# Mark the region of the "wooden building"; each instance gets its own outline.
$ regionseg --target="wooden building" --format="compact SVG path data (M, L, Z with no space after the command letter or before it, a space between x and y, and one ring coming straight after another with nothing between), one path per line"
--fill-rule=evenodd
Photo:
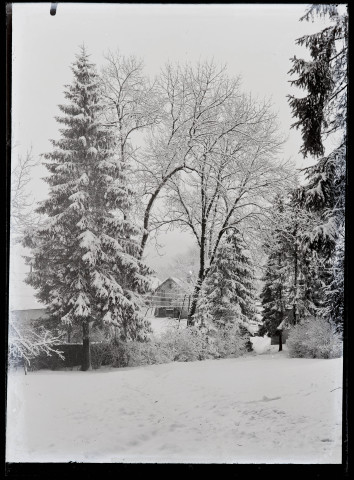
M187 318L190 296L188 285L183 282L179 279L174 277L169 277L157 287L154 293L152 302L155 308L155 315L156 317Z

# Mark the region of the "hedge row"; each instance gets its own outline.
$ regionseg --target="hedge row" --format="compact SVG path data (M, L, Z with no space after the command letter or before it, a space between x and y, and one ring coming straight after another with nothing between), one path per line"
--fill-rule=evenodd
M211 336L204 335L198 328L192 327L187 329L181 329L171 328L159 337L152 336L147 342L138 342L134 341L126 342L119 341L109 342L91 343L91 362L94 369L100 368L101 366L126 367L167 363L175 361L184 362L215 358L238 357L250 349L248 336L244 335L238 328L229 329L215 333ZM28 370L36 370L45 369L56 370L79 367L82 359L82 344L64 344L56 346L57 350L61 351L65 359L61 359L58 355L53 354L49 356L43 353L31 361Z

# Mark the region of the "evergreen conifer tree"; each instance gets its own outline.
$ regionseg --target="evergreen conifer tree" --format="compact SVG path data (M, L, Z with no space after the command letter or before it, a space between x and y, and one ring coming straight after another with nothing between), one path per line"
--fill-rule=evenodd
M273 221L274 227L264 246L268 257L263 280L264 284L261 295L263 310L263 325L260 330L260 334L268 333L271 337L276 334L276 329L291 311L292 320L295 324L302 318L312 315L316 315L323 302L322 271L323 264L315 252L308 249L303 243L303 235L314 221L314 216L304 211L296 204L294 192L291 192L287 203L282 197L277 196L274 203Z
M261 296L263 315L262 319L263 323L259 330L260 335L264 335L275 336L277 328L283 319L286 311L286 301L285 286L287 278L287 270L286 251L285 253L282 231L279 223L275 222L276 226L267 242L265 243L264 247L268 257L263 280L264 284L262 289ZM283 197L277 196L274 203L275 214L278 219L281 218L284 211Z
M199 301L198 316L203 323L207 317L214 327L218 329L238 324L241 325L247 325L249 321L255 319L255 304L254 281L252 266L249 258L245 252L246 248L240 233L235 227L226 236L225 240L218 250L216 258L212 266L204 283L202 291L202 295Z
M101 120L102 110L99 78L83 46L72 67L73 83L67 86L64 94L69 103L59 106L63 115L56 120L65 127L60 129L61 137L56 141L52 140L53 151L44 155L47 160L46 166L50 173L46 180L50 187L49 196L40 206L38 211L46 216L45 225L27 235L24 244L33 249L32 272L27 280L37 291L38 298L46 305L51 318L68 325L78 325L82 327L84 352L82 370L90 369L90 329L92 325L112 324L122 339L144 339L149 330L149 325L139 313L140 294L145 293L149 288L148 270L139 259L138 231L130 219L132 192L128 185L127 178L129 167L120 156L113 131L104 126Z
M325 289L327 299L322 313L340 326L344 318L338 314L344 311L344 288L341 292L338 287L342 283L342 273L338 269L338 265L344 265L344 239L346 175L346 149L347 137L346 133L348 73L347 69L348 51L348 6L337 4L316 4L311 6L301 20L308 21L316 16L327 18L329 22L328 26L316 33L299 38L297 44L307 46L311 57L309 61L293 57L293 66L289 73L298 77L290 83L305 90L308 95L300 98L289 96L289 101L294 117L299 118L292 126L301 129L303 141L301 151L305 157L309 154L318 158L317 164L305 169L307 183L299 188L297 194L299 205L308 210L318 212L319 222L306 234L308 249L313 249L326 260L328 273ZM331 135L335 140L335 148L327 153L323 143ZM336 247L339 241L340 247ZM336 302L332 302L335 296Z

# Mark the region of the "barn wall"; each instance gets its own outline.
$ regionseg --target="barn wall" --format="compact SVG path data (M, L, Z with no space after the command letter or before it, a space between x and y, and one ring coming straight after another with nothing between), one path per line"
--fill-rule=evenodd
M182 295L186 295L185 302L183 309L182 308L181 318L187 318L188 314L188 297L185 291L176 283L172 280L167 280L156 289L154 302L157 307L155 310L155 316L160 317L164 317L168 316L173 317L178 317L181 306L183 302L183 298ZM176 298L172 298L175 294Z

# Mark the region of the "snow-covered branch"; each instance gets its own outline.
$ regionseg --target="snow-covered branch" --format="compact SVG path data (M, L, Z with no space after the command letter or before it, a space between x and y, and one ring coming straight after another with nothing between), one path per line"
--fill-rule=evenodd
M32 149L29 149L24 156L18 155L17 160L12 162L14 165L11 172L11 198L10 221L10 229L11 237L16 241L18 241L28 227L33 227L38 221L38 217L35 213L34 208L34 200L28 187L32 177L32 170L38 163L38 161L33 159Z
M37 331L35 329L27 327L24 328L17 325L11 320L9 322L9 335L8 339L9 351L9 359L20 359L24 360L26 366L30 365L31 360L43 353L48 356L57 355L62 359L64 359L62 352L55 347L63 342L63 334L56 334L42 327L42 328Z

